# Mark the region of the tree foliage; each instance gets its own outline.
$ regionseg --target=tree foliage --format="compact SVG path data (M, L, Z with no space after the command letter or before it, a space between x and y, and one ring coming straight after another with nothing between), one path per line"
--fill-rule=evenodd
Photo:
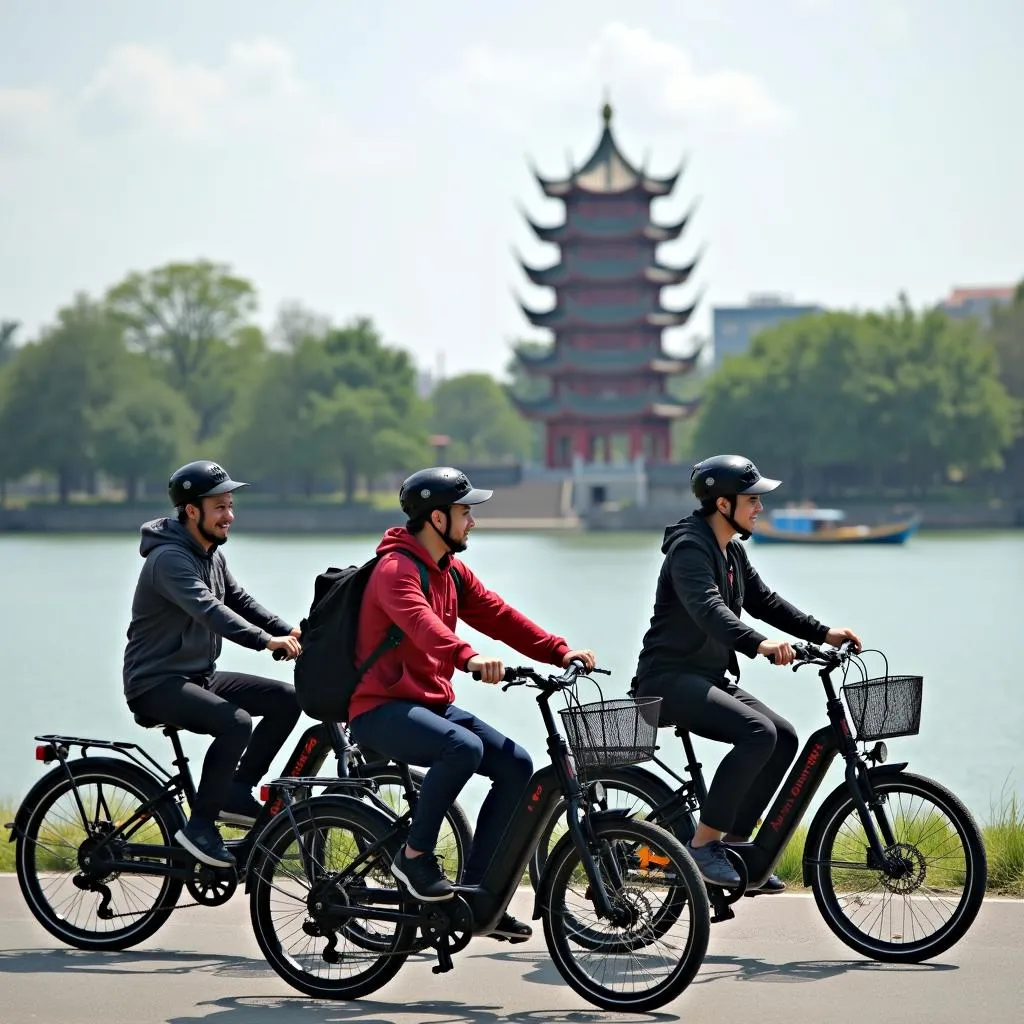
M489 374L469 373L443 380L432 393L433 414L431 420L431 429L450 438L448 458L455 463L482 463L521 460L530 454L533 439L530 424L516 411L505 390Z
M818 492L838 486L892 486L921 491L948 480L951 473L966 476L997 465L1015 433L1015 405L999 379L995 353L975 321L954 322L937 310L918 316L905 303L883 314L827 313L785 323L756 337L748 354L728 359L708 384L694 441L701 452L736 451L747 453L792 481L794 492Z

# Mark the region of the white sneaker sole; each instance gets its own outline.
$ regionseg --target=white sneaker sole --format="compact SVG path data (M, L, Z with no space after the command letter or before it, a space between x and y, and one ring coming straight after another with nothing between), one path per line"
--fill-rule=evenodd
M391 872L395 878L399 880L413 896L424 902L443 902L454 898L454 890L438 896L426 896L421 894L414 889L405 873L392 862L391 868Z
M174 837L177 842L194 857L198 860L210 866L217 867L231 868L236 866L235 862L219 860L204 852L187 838L183 830L178 830Z

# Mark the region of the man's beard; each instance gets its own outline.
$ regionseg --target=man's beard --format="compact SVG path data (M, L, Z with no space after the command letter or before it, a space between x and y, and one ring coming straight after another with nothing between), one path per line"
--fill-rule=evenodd
M201 515L197 524L197 528L203 538L215 547L223 545L227 542L227 537L220 537L211 533L206 529L205 522L205 512L201 511Z
M466 539L460 541L450 538L447 543L452 554L458 554L467 550L468 544Z

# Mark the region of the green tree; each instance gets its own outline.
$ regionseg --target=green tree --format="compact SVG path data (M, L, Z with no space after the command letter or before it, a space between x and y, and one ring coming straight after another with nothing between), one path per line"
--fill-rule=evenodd
M530 454L533 439L530 425L514 408L505 389L489 375L484 373L467 373L444 380L435 389L431 397L432 411L430 423L432 431L447 435L451 440L449 454L452 462L483 462L524 459Z
M19 321L7 320L2 320L0 323L0 366L7 362L13 357L15 352L14 337L20 325Z
M205 442L225 427L240 389L235 373L239 357L251 356L252 334L243 331L256 307L256 293L250 282L232 274L227 266L203 260L192 263L171 263L148 272L132 274L107 292L107 305L125 326L130 344L166 366L166 382L186 396L198 419L196 441ZM250 346L239 352L232 352L241 339L248 339Z
M6 466L7 479L15 479L35 469L56 475L61 502L68 501L73 487L95 470L93 422L95 412L113 399L121 368L127 356L120 328L100 305L79 294L72 305L59 311L57 325L44 331L40 340L22 347L7 370L7 396L0 414L0 437L19 438Z
M1006 487L1018 494L1024 493L1024 279L1017 286L1013 303L1006 307L998 307L994 310L988 335L993 345L999 365L999 377L1006 390L1015 402L1016 408L1015 441L1006 454Z
M739 450L769 465L791 483L794 494L826 491L833 486L858 482L877 488L890 481L900 487L924 489L948 479L951 469L965 475L997 464L1013 433L1013 405L998 379L994 354L975 324L954 322L934 311L918 317L903 300L898 308L881 314L828 313L789 322L757 336L747 355L731 359L710 379L694 440L700 452Z
M231 457L252 476L273 480L282 495L296 485L311 496L316 480L341 479L348 502L354 500L360 475L371 480L386 471L406 468L426 456L426 408L415 392L415 370L408 353L385 345L370 320L359 319L319 336L299 337L290 351L275 351L262 361L259 379L247 397L230 444Z
M121 371L116 392L110 401L93 412L90 419L96 466L124 482L127 501L138 500L140 482L159 479L163 483L174 466L180 463L195 430L195 415L184 398L158 377L148 359L140 355L129 355Z

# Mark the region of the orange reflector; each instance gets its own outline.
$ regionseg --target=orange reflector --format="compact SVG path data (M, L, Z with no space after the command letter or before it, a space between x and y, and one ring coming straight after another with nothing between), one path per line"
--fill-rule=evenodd
M651 866L668 867L670 858L653 853L648 847L640 847L637 854L641 870L648 870Z

